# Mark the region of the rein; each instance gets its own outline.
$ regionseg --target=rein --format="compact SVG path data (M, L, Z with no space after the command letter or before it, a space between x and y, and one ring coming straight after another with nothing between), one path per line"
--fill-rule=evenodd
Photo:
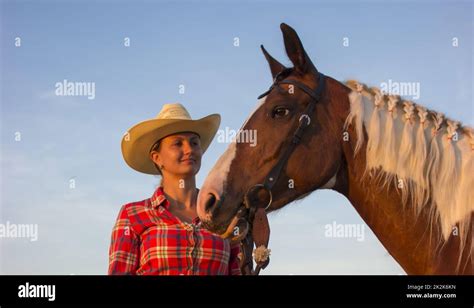
M290 156L298 144L299 144L306 129L311 124L311 116L313 113L316 105L320 100L325 87L325 75L318 73L318 85L315 91L299 81L291 80L284 80L290 73L292 69L284 69L276 75L270 88L257 98L260 99L268 94L275 88L282 84L290 84L295 86L307 94L311 99L309 104L299 118L299 124L292 137L290 145L287 147L277 163L270 171L262 184L257 184L249 188L244 197L244 205L249 210L248 221L251 222L249 231L241 243L240 242L242 255L240 267L243 275L258 275L261 269L264 269L269 263L270 249L267 248L269 243L270 229L266 211L271 205L273 200L272 189L279 177ZM257 203L249 196L256 193L260 190L266 191L269 200L267 204ZM253 267L253 260L256 264L255 270ZM255 244L256 249L253 249Z

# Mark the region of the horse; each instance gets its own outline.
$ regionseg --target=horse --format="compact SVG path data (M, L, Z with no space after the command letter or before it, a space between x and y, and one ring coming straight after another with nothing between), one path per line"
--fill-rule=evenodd
M262 51L269 65L274 83L260 100L257 107L242 126L241 131L258 131L258 143L251 147L243 142L232 142L208 174L199 193L197 211L202 223L211 231L224 237L232 237L240 225L241 239L248 237L250 212L256 209L248 203L259 203L260 220L266 219L266 214L275 211L296 200L301 199L318 189L330 189L345 196L390 254L408 275L453 274L473 274L474 160L474 133L473 129L432 110L358 81L352 80L342 83L319 72L306 52L296 31L282 22L280 27L283 34L285 50L294 67L287 68L275 59L261 46Z

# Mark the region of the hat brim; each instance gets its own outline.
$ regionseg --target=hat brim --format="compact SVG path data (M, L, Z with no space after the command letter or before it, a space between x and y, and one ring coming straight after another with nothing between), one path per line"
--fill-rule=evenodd
M203 153L206 151L213 139L219 127L221 119L219 114L212 114L203 118L195 120L173 119L152 119L141 122L129 129L122 139L121 146L123 158L128 165L135 170L144 173L157 175L159 173L149 155L152 146L159 140L170 135L182 132L192 132L200 135L201 146Z

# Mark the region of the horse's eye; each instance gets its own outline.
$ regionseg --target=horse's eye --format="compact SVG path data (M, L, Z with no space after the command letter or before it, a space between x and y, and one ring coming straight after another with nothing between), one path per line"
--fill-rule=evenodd
M290 111L289 110L289 109L282 107L276 107L273 111L273 117L280 118L288 115Z

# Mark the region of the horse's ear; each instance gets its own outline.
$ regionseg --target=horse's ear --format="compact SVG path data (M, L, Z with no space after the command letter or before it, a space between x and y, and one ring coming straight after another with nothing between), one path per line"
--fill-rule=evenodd
M316 68L307 54L295 30L283 22L280 26L284 39L285 48L288 56L292 62L295 68L299 73L303 74L310 71L318 72Z
M284 69L287 68L279 62L270 55L266 50L262 44L261 46L260 46L264 55L266 59L269 64L271 72L273 78L280 72Z

